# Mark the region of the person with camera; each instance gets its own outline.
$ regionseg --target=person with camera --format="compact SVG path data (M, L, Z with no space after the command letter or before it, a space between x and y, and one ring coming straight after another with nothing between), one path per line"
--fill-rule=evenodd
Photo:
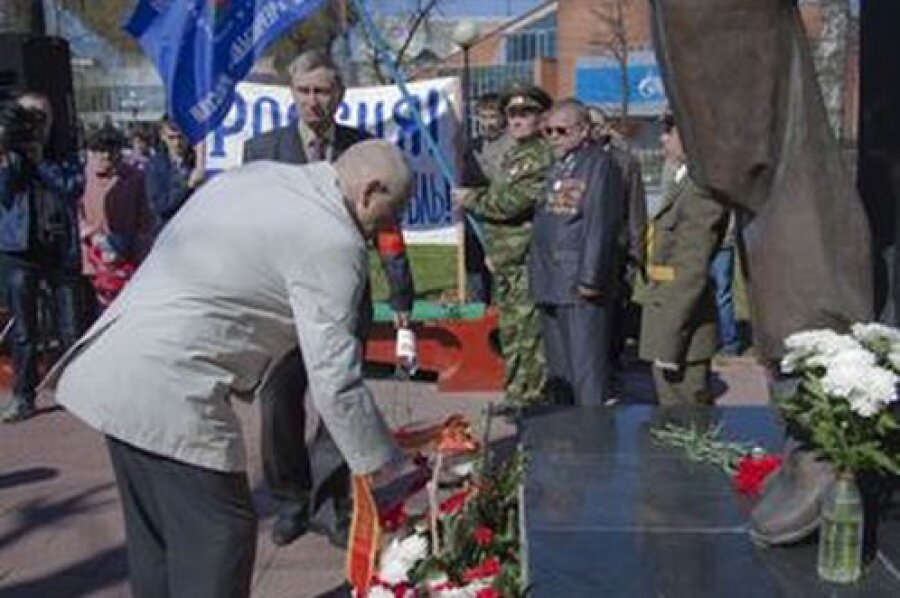
M29 91L0 109L0 251L5 259L7 301L12 322L10 332L13 369L12 399L0 412L0 420L9 423L27 419L35 414L35 401L37 380L39 290L42 282L49 288L52 299L52 311L62 352L76 341L80 332L79 301L81 280L77 209L77 201L83 190L83 171L76 156L60 159L51 154L49 144L53 115L49 98Z

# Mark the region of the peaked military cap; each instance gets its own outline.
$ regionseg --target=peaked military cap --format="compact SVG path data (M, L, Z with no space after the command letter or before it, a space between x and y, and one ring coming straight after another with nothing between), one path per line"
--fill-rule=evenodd
M542 112L550 108L553 102L549 94L539 87L531 85L519 84L515 84L505 91L501 99L501 105L504 112L510 108L529 108L538 110Z

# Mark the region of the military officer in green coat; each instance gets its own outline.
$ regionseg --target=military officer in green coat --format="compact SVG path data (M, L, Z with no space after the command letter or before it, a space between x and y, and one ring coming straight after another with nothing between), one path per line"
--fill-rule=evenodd
M551 97L540 88L517 86L504 94L503 107L508 123L508 131L514 142L502 158L500 171L487 187L457 190L454 195L455 203L483 221L487 258L494 275L494 295L500 318L500 344L505 363L505 405L511 407L527 406L543 401L545 375L538 314L528 291L527 257L530 245L535 206L545 192L547 175L553 159L550 147L540 134L541 115L552 105Z
M648 232L647 271L649 286L644 305L639 352L642 359L653 362L653 376L659 403L663 405L685 404L711 404L713 399L710 384L711 361L717 350L717 312L712 281L708 274L710 262L721 242L727 226L727 209L693 182L688 172L683 148L673 117L667 114L663 119L662 143L667 162L664 176L662 201L653 214Z

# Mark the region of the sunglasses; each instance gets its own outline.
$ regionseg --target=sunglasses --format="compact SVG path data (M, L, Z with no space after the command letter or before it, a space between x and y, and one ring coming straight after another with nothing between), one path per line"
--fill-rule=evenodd
M545 136L550 137L555 135L562 136L568 136L572 131L572 129L568 127L563 127L559 126L555 127L551 126L544 127L544 132Z

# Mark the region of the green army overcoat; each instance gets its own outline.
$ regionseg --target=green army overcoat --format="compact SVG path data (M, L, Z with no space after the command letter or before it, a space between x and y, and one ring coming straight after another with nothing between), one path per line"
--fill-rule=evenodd
M721 242L727 226L726 208L692 182L686 173L679 181L671 180L666 186L660 209L651 221L648 232L647 263L648 286L643 310L639 352L641 358L649 361L658 360L679 365L711 359L718 349L717 312L712 281L708 273L711 260Z

